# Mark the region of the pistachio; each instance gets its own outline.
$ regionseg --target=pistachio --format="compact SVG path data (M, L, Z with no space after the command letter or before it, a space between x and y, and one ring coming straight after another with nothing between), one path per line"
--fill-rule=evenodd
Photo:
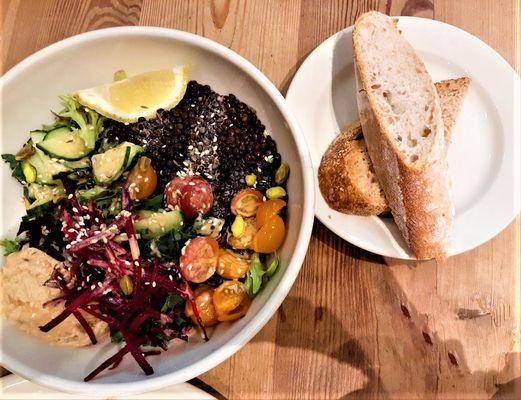
M113 78L114 82L115 82L123 80L127 78L127 74L126 74L125 70L119 70L115 72L114 73Z
M17 161L21 161L26 159L36 153L35 149L31 144L27 143L26 143L18 153L16 153L15 158Z
M133 283L132 278L128 275L124 275L119 281L119 285L122 291L125 295L129 295L132 294L134 288L133 287Z
M256 184L257 178L255 174L248 174L250 175L246 175L245 180L246 184L249 186L254 186Z
M271 199L276 198L281 198L286 196L287 194L284 188L283 188L279 186L275 186L277 187L272 187L267 190L266 192L266 196Z
M37 176L37 172L34 166L32 166L29 162L25 161L22 164L22 171L24 175L25 179L27 183L32 183L36 181Z
M234 237L239 238L244 234L245 228L245 223L243 218L241 215L237 215L234 221L231 226L231 230Z
M287 179L289 174L289 167L286 163L282 163L277 170L275 174L275 182L280 185L284 183Z

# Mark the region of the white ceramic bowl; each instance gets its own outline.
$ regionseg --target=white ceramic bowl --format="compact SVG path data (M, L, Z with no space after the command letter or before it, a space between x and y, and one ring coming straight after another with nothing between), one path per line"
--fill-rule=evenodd
M304 139L282 96L272 83L248 61L227 48L209 40L192 34L168 29L145 27L123 27L94 31L69 38L41 50L15 66L1 78L0 85L2 100L0 151L14 153L27 140L29 131L52 119L49 109L59 110L58 95L111 81L114 70L125 69L129 75L187 63L191 64L191 78L210 85L215 91L225 94L232 93L256 110L260 119L275 139L282 157L290 165L291 174L288 186L289 196L287 237L280 253L282 267L260 294L255 299L247 315L242 319L231 324L221 324L213 331L209 343L198 341L176 344L160 356L149 358L156 374L146 377L130 356L117 370L104 373L90 383L84 383L83 378L102 361L117 350L108 343L80 349L54 347L20 332L8 322L3 321L0 332L1 347L0 361L7 369L40 384L69 392L99 394L122 394L149 391L190 379L214 367L237 351L261 329L280 305L293 284L304 258L312 230L314 194L311 161ZM1 180L0 237L14 234L24 212L19 184L11 177L8 166L1 163Z

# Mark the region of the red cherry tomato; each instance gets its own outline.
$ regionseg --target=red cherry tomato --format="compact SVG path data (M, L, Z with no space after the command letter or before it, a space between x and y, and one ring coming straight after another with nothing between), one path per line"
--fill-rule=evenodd
M181 202L181 208L188 219L196 218L199 213L204 215L208 213L212 207L213 199L213 193L210 184L202 178L197 178L188 183L188 185L184 187L183 196Z
M188 242L183 251L180 260L180 267L181 273L186 280L196 283L200 283L205 281L211 277L215 272L218 264L219 246L215 239L207 237L196 237Z
M231 204L231 209L232 213L236 215L240 215L244 217L251 217L255 215L259 206L263 201L263 195L258 191L254 189L249 188L239 191L233 198Z
M182 189L187 185L188 181L188 177L176 177L169 181L165 188L164 192L165 202L168 207L172 209L179 209L182 196Z
M187 176L185 177L176 177L169 182L165 188L165 200L168 207L172 209L181 209L188 219L193 219L200 213L204 215L210 211L213 201L213 194L211 185L203 178L196 176Z

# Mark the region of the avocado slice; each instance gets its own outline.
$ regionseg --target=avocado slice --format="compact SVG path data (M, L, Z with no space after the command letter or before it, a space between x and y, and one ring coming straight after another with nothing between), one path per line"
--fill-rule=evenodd
M92 156L91 159L94 176L98 184L105 186L109 185L120 177L123 172L130 166L135 156L143 151L141 147L130 142L124 142L106 151Z

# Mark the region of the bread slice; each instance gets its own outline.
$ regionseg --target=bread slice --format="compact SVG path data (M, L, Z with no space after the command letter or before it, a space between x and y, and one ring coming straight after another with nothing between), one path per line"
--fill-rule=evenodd
M453 204L451 200L443 122L439 97L429 74L412 47L401 35L390 17L377 12L364 13L356 22L353 32L353 43L359 115L370 157L395 221L412 253L419 259L443 258L449 244L452 227Z
M323 156L318 174L319 186L323 197L330 207L340 212L358 215L380 215L390 211L385 197L376 177L367 149L365 142L362 137L363 133L360 122L355 121L342 131L331 144ZM435 83L440 100L443 121L445 128L445 142L450 143L451 133L470 83L470 79L466 77L446 80ZM349 190L339 190L338 187L349 188Z
M373 170L364 140L356 138L361 137L362 129L359 121L355 121L340 133L330 145L322 158L318 173L319 186L323 197L331 208L341 212L362 215L375 215L380 214L388 210L387 204Z
M444 80L436 83L434 83L439 96L444 125L445 141L447 145L451 143L451 134L457 118L461 109L461 105L470 85L470 78L466 77L460 77L462 78Z

